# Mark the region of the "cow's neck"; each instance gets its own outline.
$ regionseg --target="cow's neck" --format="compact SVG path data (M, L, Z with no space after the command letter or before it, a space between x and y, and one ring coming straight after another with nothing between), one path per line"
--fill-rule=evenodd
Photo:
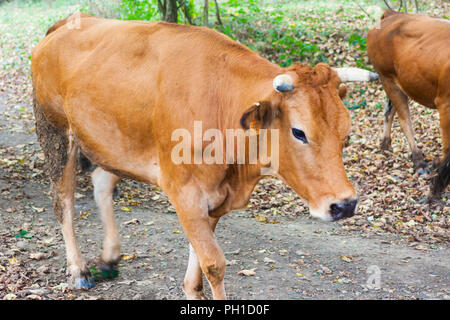
M219 217L234 209L239 209L247 206L251 195L255 186L262 177L260 174L260 167L253 165L230 165L227 170L226 176L218 188L222 189L218 192L223 194L222 200L209 210L209 215L213 217Z

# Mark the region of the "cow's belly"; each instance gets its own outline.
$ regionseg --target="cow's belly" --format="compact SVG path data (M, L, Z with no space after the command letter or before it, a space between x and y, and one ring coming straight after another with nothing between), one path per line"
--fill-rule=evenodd
M437 92L437 88L435 86L431 85L425 81L420 82L414 81L410 81L408 79L403 81L399 80L396 81L397 84L407 96L416 102L424 106L431 108L436 108L434 101Z
M396 74L395 81L396 83L408 97L420 104L435 109L434 100L437 94L437 82L438 72L431 72L431 66L422 61L413 59L414 60L404 60L396 70Z
M124 149L98 144L92 145L84 140L77 137L77 142L81 148L83 153L92 161L106 170L119 176L119 177L132 179L138 181L159 185L160 181L160 168L158 158L156 153L149 152L145 152L139 155L136 154L129 149Z
M153 184L159 184L160 176L160 168L158 155L154 139L150 136L142 136L143 133L136 132L135 135L130 135L123 131L123 130L111 116L98 117L92 114L86 117L91 119L87 121L75 113L69 117L70 128L83 152L89 159L106 170L122 177Z

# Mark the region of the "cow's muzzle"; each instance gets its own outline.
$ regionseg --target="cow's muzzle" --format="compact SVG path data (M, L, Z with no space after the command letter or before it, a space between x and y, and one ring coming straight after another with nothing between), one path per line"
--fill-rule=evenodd
M347 200L345 201L331 204L330 209L330 213L334 221L344 218L350 217L354 215L356 210L357 200Z

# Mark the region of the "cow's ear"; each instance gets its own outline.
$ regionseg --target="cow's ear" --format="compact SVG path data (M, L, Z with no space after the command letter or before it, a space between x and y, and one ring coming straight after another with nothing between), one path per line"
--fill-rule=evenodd
M343 99L346 97L347 93L347 87L344 85L340 85L338 89L339 96L342 100Z
M276 111L272 105L272 103L268 101L261 101L263 102L258 102L252 105L249 109L245 111L240 120L241 126L246 130L250 128L255 129L267 128L271 125L276 115Z

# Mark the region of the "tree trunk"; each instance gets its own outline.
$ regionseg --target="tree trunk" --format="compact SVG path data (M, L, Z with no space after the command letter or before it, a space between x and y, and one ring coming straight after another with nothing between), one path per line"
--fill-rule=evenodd
M207 26L208 26L208 14L209 14L208 10L208 6L209 2L208 0L204 0L204 13L203 11L204 25Z
M158 5L158 9L161 16L162 20L165 20L166 14L167 4L165 0L159 0L157 1Z
M167 2L167 8L165 16L164 21L177 23L178 21L178 12L177 1L175 0L166 0Z
M216 14L217 22L220 24L218 25L223 25L222 20L221 22L219 7L217 0L213 0L215 1Z

